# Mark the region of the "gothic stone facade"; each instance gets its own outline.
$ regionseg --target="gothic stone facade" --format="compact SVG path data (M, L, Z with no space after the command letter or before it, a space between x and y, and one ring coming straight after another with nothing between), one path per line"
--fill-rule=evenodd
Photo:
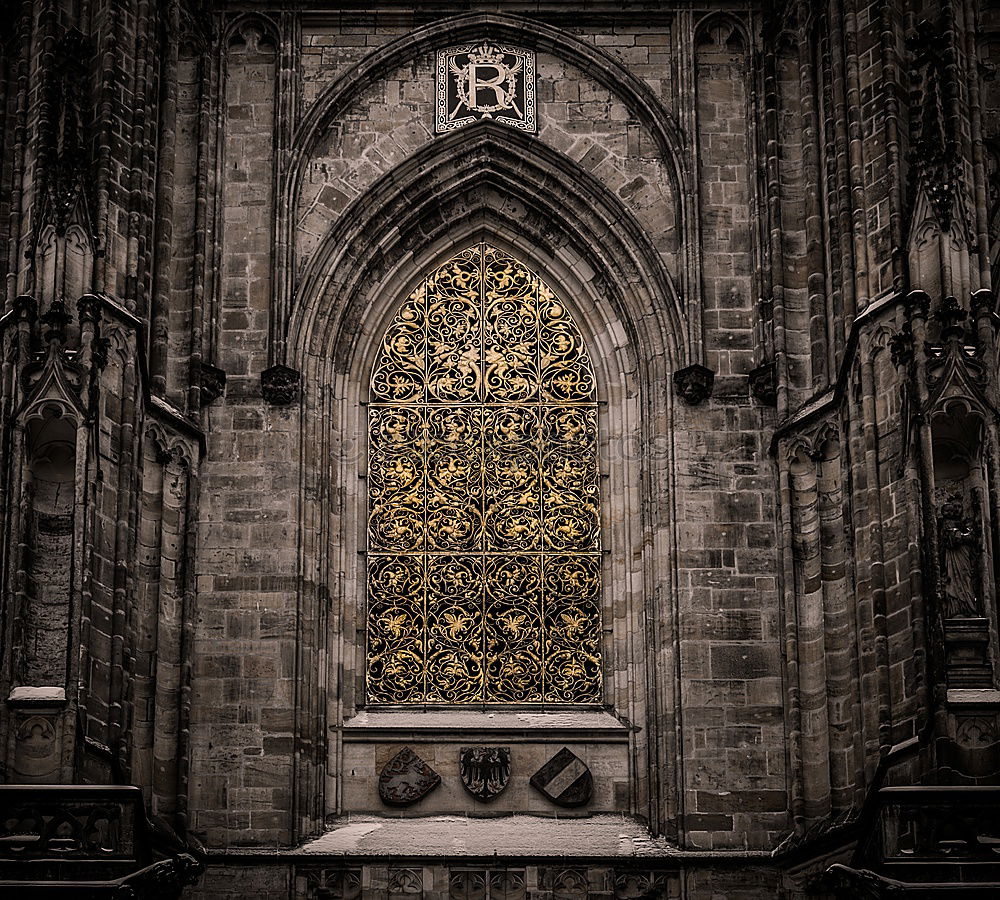
M991 268L1000 246L1000 6L974 0L706 2L355 3L200 0L10 0L0 5L0 272L4 287L0 366L0 771L7 784L137 784L149 813L203 855L207 870L185 897L765 897L879 888L879 863L897 857L982 859L984 826L916 828L941 810L918 785L954 786L971 810L1000 774L997 614L1000 496L996 325ZM371 703L369 379L402 302L444 262L472 246L493 247L542 279L571 315L594 372L599 469L599 611L589 625L597 671L584 704ZM530 781L565 746L574 779L589 771L568 807ZM413 802L379 777L405 747L424 761L401 776L422 796ZM462 786L477 774L505 790L486 802ZM507 748L487 766L468 747Z

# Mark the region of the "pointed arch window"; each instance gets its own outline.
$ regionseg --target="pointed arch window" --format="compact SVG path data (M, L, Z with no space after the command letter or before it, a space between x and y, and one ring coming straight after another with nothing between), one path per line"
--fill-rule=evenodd
M429 275L405 301L386 330L372 376L368 411L367 698L372 704L591 703L601 699L600 486L598 462L598 410L594 372L579 331L566 308L541 279L508 254L484 243L464 250Z

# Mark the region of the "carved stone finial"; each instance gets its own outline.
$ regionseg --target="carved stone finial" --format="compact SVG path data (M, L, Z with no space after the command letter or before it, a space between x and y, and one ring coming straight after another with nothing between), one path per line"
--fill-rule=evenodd
M956 91L954 59L955 52L951 44L950 29L938 27L924 19L906 41L911 54L911 77L916 87L910 158L912 178L916 186L923 186L932 209L943 231L951 229L955 201L961 186L959 128L948 100Z
M71 316L67 310L65 304L62 300L54 300L45 314L41 317L41 321L46 327L44 334L44 340L48 343L58 342L65 343L66 337L65 330L71 320Z
M267 402L276 405L286 405L295 401L298 397L301 377L299 372L282 364L276 364L263 371L261 375L261 387L264 398Z
M774 360L765 362L749 372L749 381L751 394L762 403L769 406L777 405L777 374Z
M675 372L673 377L677 392L689 405L696 405L707 399L711 394L714 381L714 372L706 367L699 364L693 364Z
M58 234L64 235L77 202L88 190L87 172L89 159L88 155L87 114L90 99L86 74L91 51L88 41L77 28L68 31L56 46L54 64L48 73L43 90L47 104L39 122L38 177L46 192L48 201L44 214L55 226Z
M222 369L202 361L199 367L199 382L201 407L207 406L223 394L226 382L226 373Z

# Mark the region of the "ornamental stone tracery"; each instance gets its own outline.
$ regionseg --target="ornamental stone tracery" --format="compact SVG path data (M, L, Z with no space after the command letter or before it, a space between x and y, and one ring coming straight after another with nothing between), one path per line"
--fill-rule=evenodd
M368 623L367 697L370 703L586 703L600 700L600 549L596 387L592 367L579 332L565 307L539 278L503 251L482 243L460 253L429 276L405 302L386 331L371 382L369 414Z

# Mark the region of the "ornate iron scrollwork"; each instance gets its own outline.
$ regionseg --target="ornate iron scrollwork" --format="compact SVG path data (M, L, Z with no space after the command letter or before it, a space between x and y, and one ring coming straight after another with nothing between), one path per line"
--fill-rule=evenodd
M370 385L368 487L368 701L374 703L519 703L596 702L600 696L600 552L597 400L593 370L581 336L565 307L537 276L504 252L482 243L460 253L429 276L405 302L386 331Z

